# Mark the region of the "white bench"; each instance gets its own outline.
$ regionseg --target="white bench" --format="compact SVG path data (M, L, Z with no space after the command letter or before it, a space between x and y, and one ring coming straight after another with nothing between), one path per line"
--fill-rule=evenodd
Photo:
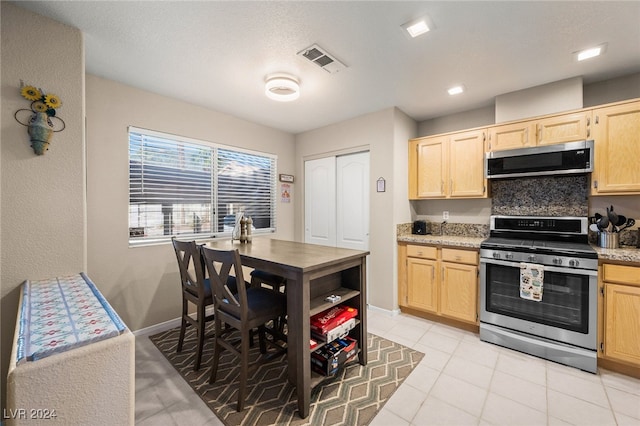
M79 274L37 281L27 281L23 284L7 381L7 407L3 416L9 425L50 425L54 423L68 425L108 424L113 425L133 425L135 409L135 338L84 272Z

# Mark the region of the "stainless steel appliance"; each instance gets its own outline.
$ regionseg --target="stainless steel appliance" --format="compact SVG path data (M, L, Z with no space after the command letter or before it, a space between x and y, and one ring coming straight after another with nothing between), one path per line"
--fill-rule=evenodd
M491 216L490 237L481 243L480 258L480 339L489 342L595 373L597 368L597 253L587 242L588 226L588 217ZM527 265L541 268L544 275L542 301L533 301L520 296L521 266Z
M587 140L560 144L546 145L511 150L488 152L485 157L485 177L490 178L505 178L529 176L535 176L588 173L593 171L594 147L594 140Z

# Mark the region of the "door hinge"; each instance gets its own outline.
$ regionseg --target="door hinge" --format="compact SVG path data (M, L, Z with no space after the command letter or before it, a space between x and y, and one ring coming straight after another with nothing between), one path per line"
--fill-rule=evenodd
M483 186L483 194L486 193L486 186Z
M594 180L593 185L594 183L594 188L597 189L598 187L598 181L596 180Z
M604 287L600 287L600 292L603 297L604 297L605 293L604 291Z
M600 344L600 351L603 352L604 352L604 344L602 341Z
M600 116L596 115L595 120L595 124L599 124L599 117Z

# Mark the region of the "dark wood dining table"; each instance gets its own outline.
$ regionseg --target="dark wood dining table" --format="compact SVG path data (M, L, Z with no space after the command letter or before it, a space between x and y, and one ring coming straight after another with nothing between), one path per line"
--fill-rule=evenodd
M299 416L305 419L309 414L311 389L313 385L311 366L310 333L310 316L330 308L336 304L325 300L327 295L340 295L342 302L358 309L358 325L349 333L358 340L360 348L358 358L359 364L366 365L367 361L366 292L366 257L370 252L258 237L254 237L251 243L232 242L228 240L211 242L205 245L211 248L225 250L238 249L243 265L276 274L286 278L287 314L287 345L288 379L296 388Z

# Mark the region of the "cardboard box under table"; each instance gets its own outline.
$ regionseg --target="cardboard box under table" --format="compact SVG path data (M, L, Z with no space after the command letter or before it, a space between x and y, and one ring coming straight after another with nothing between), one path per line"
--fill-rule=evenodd
M312 370L324 375L329 375L333 374L343 365L358 353L358 341L347 336L343 339L337 339L324 345L312 352L311 356Z
M10 425L95 425L99 424L122 425L133 425L135 409L135 338L88 277L82 273L74 275L38 281L27 281L23 284L7 381L7 408L4 413L4 420Z

